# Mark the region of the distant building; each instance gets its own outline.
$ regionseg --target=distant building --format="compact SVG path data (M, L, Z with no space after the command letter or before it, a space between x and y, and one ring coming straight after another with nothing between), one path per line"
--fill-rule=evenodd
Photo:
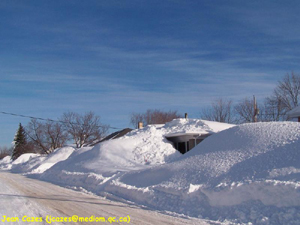
M295 121L296 121L300 122L300 106L298 106L288 112L287 113L286 115L288 116L288 120Z

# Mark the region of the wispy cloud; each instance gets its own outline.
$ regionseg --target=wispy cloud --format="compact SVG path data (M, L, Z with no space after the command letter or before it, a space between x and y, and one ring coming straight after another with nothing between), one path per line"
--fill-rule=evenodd
M300 56L298 28L299 20L297 12L299 4L296 0L289 4L271 1L264 2L260 1L243 2L237 1L225 2L203 1L156 1L156 4L145 1L130 1L130 3L114 1L90 1L83 4L79 1L55 3L50 2L20 3L6 1L0 3L1 13L0 17L5 35L1 36L0 49L0 101L1 107L14 112L19 112L30 115L55 118L67 110L82 112L91 110L102 116L103 121L115 126L128 126L128 115L134 111L143 111L149 108L174 109L197 116L202 107L209 105L212 99L222 96L236 101L255 94L260 100L271 94L279 79L288 72L299 70L299 60Z

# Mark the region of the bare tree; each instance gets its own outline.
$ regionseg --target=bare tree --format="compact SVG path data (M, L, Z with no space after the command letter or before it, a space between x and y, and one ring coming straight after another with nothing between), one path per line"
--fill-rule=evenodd
M134 126L133 127L137 128L138 127L138 123L141 122L142 122L146 125L145 121L144 120L144 115L141 113L132 113L130 117L130 124Z
M55 149L61 147L66 144L67 138L67 134L63 129L62 124L58 122L48 121L45 123L40 122L35 119L32 119L27 126L26 131L29 138L30 138L34 145L40 152L48 154L52 152Z
M45 145L44 130L43 124L37 121L37 119L32 119L28 124L26 128L26 131L27 135L34 144L34 145L40 152L45 153L50 153L49 148Z
M285 114L285 110L281 101L281 99L274 95L275 96L268 97L265 99L264 104L264 105L261 110L262 118L263 121L278 121L285 120L286 118L284 114Z
M94 141L102 139L106 134L108 130L109 126L101 124L100 119L100 117L95 115L93 112L89 112L82 115L72 112L68 112L63 115L62 120L64 121L64 125L65 129L69 134L74 141L77 148L81 147L84 145L88 144L92 144Z
M254 99L250 100L247 98L246 98L243 100L234 107L238 117L237 121L240 123L251 122L253 122L254 108Z
M148 109L145 113L132 113L130 119L130 123L135 127L137 127L138 123L139 122L143 122L144 125L155 124L164 124L164 123L172 121L174 119L182 117L177 113L176 109L175 111L173 111L163 112L163 111L155 109L155 110Z
M47 141L48 145L49 147L50 145L50 150L52 151L57 148L64 146L68 139L68 136L64 129L62 124L58 122L54 122L50 121L44 124L46 141Z
M221 99L223 98L218 98L212 102L210 107L206 108L203 109L201 113L201 118L206 120L222 122L230 123L234 123L233 109L232 102L231 100Z
M277 104L280 108L281 113L284 114L295 107L299 105L300 91L300 76L295 74L293 71L291 74L287 74L283 77L282 81L279 81L277 86L274 90L274 95L273 93L272 99L276 100L276 106Z

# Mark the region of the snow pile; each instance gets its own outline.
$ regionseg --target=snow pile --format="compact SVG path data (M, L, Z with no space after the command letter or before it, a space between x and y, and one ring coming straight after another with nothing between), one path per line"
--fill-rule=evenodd
M24 163L30 160L31 159L32 159L39 156L38 154L32 153L25 153L27 154L23 154L17 158L17 159L12 162L12 165L16 165Z
M15 173L25 173L29 171L35 166L40 164L45 160L46 156L41 156L40 154L30 153L25 153L27 154L23 154L16 159L17 160L12 161L11 166L11 171Z
M184 119L177 119L164 125L149 125L142 129L132 131L125 136L118 139L107 141L97 145L89 151L81 151L69 158L62 166L65 170L78 172L87 171L97 173L114 173L120 171L127 171L147 168L154 165L158 165L173 161L182 157L182 156L164 136L171 133L190 133L190 132L207 134L208 133L212 133L216 130L224 129L233 126L231 125L192 119L188 120ZM211 123L214 128L210 127Z
M32 173L43 173L57 163L65 160L76 150L72 147L65 147L63 148L57 149L42 160L41 159L41 163L35 165L31 171L29 172Z
M117 139L106 141L93 147L82 148L74 152L75 148L69 147L58 149L49 155L42 156L35 154L24 154L16 160L12 162L8 161L1 161L0 167L10 169L14 172L23 173L39 174L44 172L59 162L67 160L56 167L58 171L64 172L66 171L71 172L103 174L110 174L107 176L120 172L143 169L153 166L162 164L173 161L182 157L182 156L165 137L167 134L186 133L195 133L204 134L213 133L234 126L227 124L194 119L176 119L171 122L164 125L149 125L142 129L132 131L123 137Z
M15 160L13 161L11 160L11 156L7 156L0 161L0 169L5 170L12 170L12 172L14 168L18 168L20 166L24 165L29 161L34 161L39 158L40 155L39 154L29 153L25 153L27 154L23 154ZM15 172L19 172L18 170Z
M11 169L11 165L12 159L11 161L11 156L7 156L5 157L1 160L0 161L0 169L3 170L7 170Z
M197 217L202 217L217 220L232 220L238 222L252 222L256 224L300 224L300 124L291 122L275 122L271 123L261 123L240 125L211 136L198 145L195 149L184 155L184 159L171 163L141 171L135 171L125 174L114 180L105 187L106 191L132 201L158 209L171 211Z
M76 149L72 147L65 147L58 149L54 150L51 154L47 155L42 155L33 153L29 153L23 154L19 157L16 160L12 161L10 156L5 157L5 158L0 161L0 169L6 170L10 170L15 173L36 174L42 173L57 163L67 159L74 151Z
M221 123L212 121L201 120L195 119L175 119L161 127L162 132L163 131L164 135L175 134L193 133L204 134L209 134L216 133L229 128L233 127L235 125L225 123Z
M116 176L120 176L129 171L140 170L171 162L182 158L182 156L165 137L167 135L171 133L196 133L203 134L212 133L234 126L228 124L192 119L176 119L171 122L164 125L149 125L142 129L132 131L123 137L116 139L107 141L97 145L90 150L80 150L74 154L65 161L56 165L48 171L42 175L42 178L61 185L79 186L98 193L104 189L101 185L112 179L116 179Z
M7 164L11 164L14 169L21 168L32 176L54 183L80 190L86 190L96 194L119 200L126 200L147 206L158 210L169 211L195 217L242 223L265 224L300 224L300 123L288 122L278 122L247 124L237 126L200 120L178 119L164 125L151 125L139 130L135 130L121 138L104 142L95 146L76 150L64 148L58 150L48 157L33 157L24 156L17 165L12 165L9 159L5 159ZM180 154L165 137L170 134L174 135L185 133L212 134L193 149L184 155ZM5 164L3 161L0 166Z

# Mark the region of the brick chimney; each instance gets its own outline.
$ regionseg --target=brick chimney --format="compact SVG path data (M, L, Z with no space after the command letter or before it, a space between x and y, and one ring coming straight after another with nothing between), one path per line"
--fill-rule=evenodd
M143 122L138 122L138 129L142 129L143 127Z

